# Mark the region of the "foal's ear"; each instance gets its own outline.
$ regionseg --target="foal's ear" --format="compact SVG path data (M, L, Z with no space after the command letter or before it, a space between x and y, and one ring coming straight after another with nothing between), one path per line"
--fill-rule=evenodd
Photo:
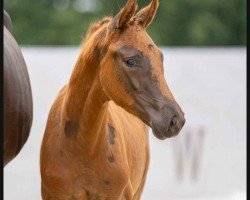
M146 28L150 25L154 18L158 9L159 5L159 4L158 0L152 0L151 4L145 7L138 12L135 17L137 21L142 27Z
M126 4L122 10L114 17L109 27L109 28L114 29L123 29L128 23L135 13L135 12L137 8L137 0L128 0Z

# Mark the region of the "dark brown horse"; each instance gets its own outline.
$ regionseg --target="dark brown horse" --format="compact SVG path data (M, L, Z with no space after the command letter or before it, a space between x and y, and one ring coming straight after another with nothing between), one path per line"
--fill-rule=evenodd
M168 87L164 77L163 56L159 49L148 35L146 29L154 18L158 7L158 0L153 0L150 5L135 13L137 5L136 0L128 0L126 5L115 18L107 18L93 25L86 36L84 45L68 83L60 92L50 111L42 144L41 155L42 196L44 200L88 200L92 199L109 200L139 200L142 193L146 178L149 161L149 150L147 125L151 127L155 136L162 140L178 134L185 123L184 115Z
M20 151L27 140L30 132L31 124L32 126L33 108L32 97L30 84L29 77L26 65L23 56L19 47L17 43L11 34L12 30L12 25L11 20L8 14L4 10L4 166L6 166Z

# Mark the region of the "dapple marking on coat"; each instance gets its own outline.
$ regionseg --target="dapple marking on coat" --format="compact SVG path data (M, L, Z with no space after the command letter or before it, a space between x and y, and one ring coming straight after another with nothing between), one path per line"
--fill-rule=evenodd
M43 200L71 200L75 199L84 200L93 199L120 200L124 199L133 200L140 199L145 182L149 163L149 148L147 126L151 127L155 136L161 140L174 136L179 133L185 122L184 115L169 89L164 77L163 66L163 55L145 31L154 18L159 4L157 0L153 0L150 5L136 13L137 4L136 0L128 0L124 8L114 17L105 18L92 26L87 34L77 62L68 83L59 93L50 111L41 148L41 160L42 196Z

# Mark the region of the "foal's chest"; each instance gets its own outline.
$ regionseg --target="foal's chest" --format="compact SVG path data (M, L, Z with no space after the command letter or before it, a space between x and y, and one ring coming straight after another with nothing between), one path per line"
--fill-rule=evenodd
M112 107L104 110L109 113L104 114L98 119L100 126L95 131L96 137L93 137L92 146L90 150L90 168L93 173L91 178L95 183L96 190L106 190L110 192L120 194L119 192L129 185L134 194L141 184L144 175L146 171L149 157L148 152L148 134L144 124L140 120L128 113L127 113L119 108Z

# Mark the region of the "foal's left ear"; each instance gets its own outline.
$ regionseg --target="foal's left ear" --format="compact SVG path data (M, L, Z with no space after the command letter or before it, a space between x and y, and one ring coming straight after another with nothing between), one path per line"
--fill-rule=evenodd
M140 10L135 16L136 21L143 27L146 28L150 25L154 18L158 9L159 5L159 1L157 0L152 0L151 4Z
M114 17L110 24L109 28L112 29L123 29L128 23L135 13L135 12L137 8L137 0L128 0L126 4L122 10Z

